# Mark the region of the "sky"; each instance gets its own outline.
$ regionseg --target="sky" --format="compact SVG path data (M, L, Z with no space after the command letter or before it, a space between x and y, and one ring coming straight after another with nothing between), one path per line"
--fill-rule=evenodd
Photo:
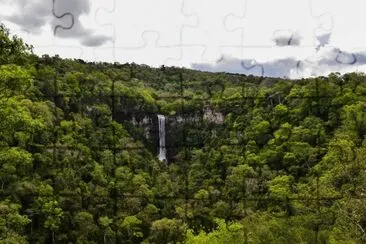
M136 0L132 1L118 0L0 0L0 20L15 34L34 46L34 53L39 54L59 55L66 58L78 58L91 61L120 62L118 63L132 62L158 67L162 65L183 67L216 72L228 72L278 77L297 78L326 75L332 72L346 73L355 71L366 72L366 34L365 30L366 16L364 12L366 1L360 0L245 0Z

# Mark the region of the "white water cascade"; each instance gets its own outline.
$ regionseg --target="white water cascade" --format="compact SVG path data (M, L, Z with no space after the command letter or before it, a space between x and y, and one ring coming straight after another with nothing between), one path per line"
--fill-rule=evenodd
M158 157L160 161L167 161L166 156L166 145L165 128L165 116L163 115L158 114L158 120L159 138L159 153Z

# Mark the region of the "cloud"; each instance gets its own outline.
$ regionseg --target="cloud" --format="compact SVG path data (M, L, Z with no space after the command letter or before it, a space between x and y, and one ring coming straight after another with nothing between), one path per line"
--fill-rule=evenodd
M302 39L301 35L297 32L293 32L290 30L278 30L274 32L272 41L273 40L275 42L276 46L299 46Z
M41 33L40 28L44 25L46 21L44 16L40 17L41 16L23 15L13 15L6 18L9 21L22 27L23 29L35 34L39 34Z
M96 35L92 29L86 29L80 21L80 17L83 15L88 15L90 12L90 4L89 0L55 0L54 3L50 0L46 1L42 0L17 0L14 2L17 9L13 14L4 17L6 20L18 25L32 34L41 34L41 28L47 25L51 27L57 37L64 38L71 38L79 40L83 45L90 46L99 46L112 39L111 38L103 35Z
M100 46L104 44L106 42L112 39L106 36L100 35L96 35L94 36L88 36L83 39L81 43L86 46L93 47Z
M224 72L237 73L249 75L273 77L286 77L292 79L326 75L332 72L338 72L342 73L358 71L366 71L366 52L361 52L353 53L342 51L338 48L331 48L323 49L314 55L302 60L299 60L293 57L283 58L265 62L258 62L253 59L239 59L224 54L219 61L214 64L204 63L195 63L191 64L191 67L198 70L214 72Z
M325 45L329 44L330 39L331 35L331 33L322 33L324 34L316 35L316 37L319 43L317 47L316 48L317 51L319 51L320 47L324 47Z
M14 12L13 10L13 14L3 16L5 20L13 23L18 25L29 32L36 34L40 34L40 28L45 25L51 18L52 12L51 14L52 5L51 1L31 0L32 1L20 0L16 0L12 1L7 1L3 4L11 5L12 8L16 7Z

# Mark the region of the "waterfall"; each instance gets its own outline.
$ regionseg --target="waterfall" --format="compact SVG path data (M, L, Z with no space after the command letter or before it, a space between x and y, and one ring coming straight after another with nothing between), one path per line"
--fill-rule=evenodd
M166 156L166 143L165 138L166 140L165 131L165 116L163 115L158 115L158 119L159 135L159 155L158 157L160 161L167 161Z

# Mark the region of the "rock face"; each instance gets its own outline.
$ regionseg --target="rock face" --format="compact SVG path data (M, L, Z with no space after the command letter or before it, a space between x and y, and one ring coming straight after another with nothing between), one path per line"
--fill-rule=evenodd
M131 122L134 126L145 129L144 130L144 137L149 140L152 139L152 135L155 131L154 130L154 122L152 118L148 116L145 116L141 119L143 120L137 120L135 115L132 115L132 119Z
M209 107L205 107L201 113L197 113L193 115L181 116L183 115L169 116L169 120L173 122L173 121L178 123L189 122L199 122L201 121L216 124L223 124L225 119L223 114L219 112L214 111L210 108Z
M193 114L180 114L172 116L152 115L139 116L131 115L129 122L136 127L143 130L143 136L149 143L152 147L154 152L160 160L165 161L170 161L170 158L176 154L179 148L184 147L183 143L188 139L189 135L185 134L184 130L192 129L192 131L203 130L202 125L207 123L214 127L221 125L224 123L225 116L221 112L215 111L206 106L203 110ZM161 151L161 145L162 141L159 139L163 136L162 129L162 116L164 117L164 147L166 147L164 160ZM159 116L160 116L160 127L159 124Z
M203 120L206 121L211 122L215 124L223 124L224 122L224 115L222 113L218 112L216 112L212 110L208 107L207 106L204 110L203 116Z

